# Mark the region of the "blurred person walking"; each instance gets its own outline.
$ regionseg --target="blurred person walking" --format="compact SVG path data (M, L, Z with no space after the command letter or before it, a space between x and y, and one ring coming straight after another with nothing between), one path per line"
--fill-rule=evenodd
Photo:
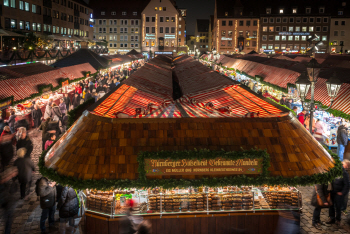
M29 195L32 181L32 174L35 170L34 164L31 160L30 157L25 157L26 153L26 149L24 148L20 148L17 152L17 157L18 157L14 163L14 164L18 169L18 180L20 184L20 193L21 199L24 199L26 195ZM26 186L29 185L28 187Z

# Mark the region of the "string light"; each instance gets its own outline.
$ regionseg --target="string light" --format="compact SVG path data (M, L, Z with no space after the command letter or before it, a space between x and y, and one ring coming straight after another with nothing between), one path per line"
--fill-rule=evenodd
M143 27L142 25L143 29L142 28L143 31L142 40L146 45L145 38L145 14L143 14Z
M216 37L217 39L216 38L217 44L217 49L218 55L220 53L219 46L219 31L220 31L219 27L220 23L219 25L219 20L217 20L217 33Z
M235 20L235 48L237 48L237 20Z
M258 52L259 44L259 34L260 22L258 18L257 22L258 22L257 37L256 39L257 43L256 51Z
M176 43L176 47L178 47L178 16L176 13L175 18L176 25L175 34L175 42L173 43Z
M155 42L155 48L157 45L157 40L158 36L157 38L158 30L158 26L157 28L158 24L157 25L158 21L158 14L156 14L156 23L155 27L156 25L155 33L156 31Z

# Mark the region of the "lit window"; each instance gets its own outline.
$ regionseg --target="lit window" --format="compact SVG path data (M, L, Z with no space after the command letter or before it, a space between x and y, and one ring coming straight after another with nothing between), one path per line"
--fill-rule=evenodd
M266 8L266 14L271 14L271 8Z
M9 6L9 0L4 0L4 3L3 1L4 6Z
M280 9L279 12L281 14L285 13L284 12L284 9Z
M312 26L309 27L309 32L313 32L314 31L314 27Z
M16 0L11 0L11 8L16 8Z
M275 41L279 41L280 40L280 36L278 35L275 36Z
M17 24L15 19L11 19L11 27L12 29L16 29L17 28Z
M293 36L288 36L288 41L293 41Z
M29 3L27 2L25 2L25 11L29 11L28 12L30 11L29 7Z
M309 14L311 13L311 8L306 8L306 13Z
M299 41L300 37L301 36L295 36L295 41Z
M155 11L159 10L158 9L158 7L155 7Z
M292 12L294 13L292 14L296 14L297 12L297 8L293 8Z
M322 41L327 41L327 36L322 36Z
M228 12L225 12L225 16L228 16Z

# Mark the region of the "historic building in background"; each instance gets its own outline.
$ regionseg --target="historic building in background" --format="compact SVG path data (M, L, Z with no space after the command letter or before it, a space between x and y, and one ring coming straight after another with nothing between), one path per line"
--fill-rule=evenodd
M133 49L141 53L141 28L142 24L141 17L141 13L148 1L139 0L121 1L116 2L111 0L102 1L96 0L92 0L90 3L94 10L94 18L95 22L94 33L94 38L100 41L106 41L108 49L111 54L117 53L124 54Z
M60 45L63 47L74 46L74 43L78 41L86 41L93 38L93 25L91 17L93 13L92 9L82 0L48 0L44 1L28 0L2 0L1 27L6 30L13 31L25 34L33 33L38 37L46 37L43 35L50 35L51 39L63 41Z
M243 6L239 0L234 1L220 0L216 0L215 4L214 15L212 30L212 50L215 50L219 53L226 53L243 52L248 53L254 50L257 51L259 47L258 43L259 33L259 18L257 8L253 6Z
M338 3L334 9L332 9L332 16L330 25L330 29L329 52L334 53L350 53L350 8L345 1Z
M176 6L175 2L170 0L165 0L161 1L157 0L151 0L142 12L142 32L141 36L142 44L142 51L145 55L164 54L175 54L183 51L187 53L187 47L185 47L186 41L186 26L183 14L187 12L181 12Z
M198 49L199 54L202 54L208 51L209 47L209 20L207 19L197 19L196 23L195 32L196 41L195 44L196 49Z

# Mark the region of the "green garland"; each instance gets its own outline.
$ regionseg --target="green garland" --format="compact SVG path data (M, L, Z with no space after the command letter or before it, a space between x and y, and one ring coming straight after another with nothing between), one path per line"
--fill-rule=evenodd
M109 180L105 179L97 180L90 179L84 180L58 174L54 169L45 167L45 156L47 151L43 152L39 160L39 170L42 175L58 183L69 185L76 189L88 189L109 190L115 188L152 188L156 187L171 188L187 188L191 186L196 187L204 186L215 187L220 187L230 185L242 186L243 185L253 185L258 186L265 185L278 185L303 186L317 184L325 184L333 180L337 177L342 175L342 165L337 155L330 152L335 161L335 166L326 173L291 178L277 177L269 176L267 169L270 164L270 158L266 151L256 149L234 152L204 150L180 151L161 151L153 153L151 152L140 152L138 157L140 178L137 180L119 179ZM154 179L150 180L145 177L144 166L144 158L165 158L178 159L182 158L195 159L215 158L216 157L223 157L232 159L247 158L263 158L263 171L261 175L257 177L249 177L244 175L240 176L231 176L219 178L206 178L190 180L184 179Z
M80 117L81 113L85 110L95 102L95 98L93 97L83 103L78 106L74 109L68 112L68 120L67 129L72 126L75 121ZM76 114L80 114L79 116Z
M283 105L273 99L269 97L267 98L279 105L287 109L295 115L293 116L297 116L297 113L295 112L291 109L285 105Z

